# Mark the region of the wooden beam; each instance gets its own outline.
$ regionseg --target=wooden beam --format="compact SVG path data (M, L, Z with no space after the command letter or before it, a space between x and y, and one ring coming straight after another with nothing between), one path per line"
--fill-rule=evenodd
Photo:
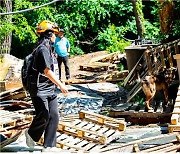
M104 144L107 142L107 137L104 135L97 132L88 130L83 128L78 128L80 127L69 125L71 124L64 123L60 121L59 120L58 130L64 133L70 134L70 135L82 138L90 141L97 142ZM94 138L92 138L91 139L90 134L94 136ZM97 137L98 139L95 138Z
M165 137L169 137L179 134L177 133L172 133L168 134L165 134L157 136L153 137L155 136L147 138L138 140L132 141L123 145L118 146L114 147L106 148L103 149L99 152L108 152L109 151L118 149L129 146L130 145L138 144L149 141L154 140L160 139Z
M167 143L169 144L165 144L163 145L157 146L150 148L149 148L145 150L142 150L139 152L143 153L156 152L156 150L162 149L166 147L172 146L174 144L172 143Z
M145 51L145 56L147 64L148 70L148 74L151 75L152 73L152 65L150 55L149 56L150 51L148 50Z
M79 117L80 119L89 118L87 117L88 115L93 117L96 118L98 123L100 124L104 124L104 125L118 129L122 131L125 131L126 127L126 122L123 120L124 121L120 120L116 120L116 119L105 116L91 112L87 111L81 110L79 114ZM115 124L119 125L116 127Z
M166 50L169 64L170 69L172 66L173 68L173 64L171 52L171 48L169 47L168 46Z
M164 52L164 48L160 48L162 49L159 49L160 57L162 66L164 67L162 68L166 67L165 63L164 59L165 61L164 57L164 53L162 52Z

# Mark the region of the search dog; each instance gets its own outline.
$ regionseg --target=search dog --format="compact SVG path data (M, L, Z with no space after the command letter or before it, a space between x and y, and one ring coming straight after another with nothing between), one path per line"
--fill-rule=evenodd
M146 101L145 101L147 109L150 110L154 109L151 107L150 106L150 101L152 101L157 91L163 90L164 94L165 100L163 104L163 110L164 112L166 105L167 107L168 99L168 87L172 81L175 77L175 73L177 70L177 68L173 68L175 67L171 68L163 68L163 71L159 70L157 74L153 75L149 75L144 78L141 82L142 82L142 89L146 97Z

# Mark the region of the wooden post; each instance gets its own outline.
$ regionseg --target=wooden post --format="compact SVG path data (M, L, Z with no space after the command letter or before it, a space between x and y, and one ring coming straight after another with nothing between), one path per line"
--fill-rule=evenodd
M155 73L157 73L158 67L158 62L156 54L156 49L154 52L153 50L153 55L155 67Z
M164 69L166 67L164 59L164 54L163 53L164 49L163 48L159 50L161 51L159 52L160 54L161 62Z
M166 50L168 58L169 63L169 67L172 68L173 67L173 63L171 54L171 50L170 47L167 47L167 50Z
M176 55L177 54L179 54L179 50L178 43L177 41L174 45Z
M175 60L176 58L178 70L179 79L180 77L180 54L177 54L173 56L174 58Z
M85 117L85 113L81 112L79 114L79 118L82 119L86 118Z
M152 73L152 68L151 59L149 55L149 50L146 50L145 52L145 56L147 64L148 70L148 74L151 75Z

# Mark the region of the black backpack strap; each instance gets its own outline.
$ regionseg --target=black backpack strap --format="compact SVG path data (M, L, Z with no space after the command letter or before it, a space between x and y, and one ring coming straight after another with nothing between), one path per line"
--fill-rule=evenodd
M37 52L40 47L45 46L43 44L39 44L33 51L32 54L34 58L32 67L34 71L38 72L37 71L37 67L36 66L37 60L36 59L38 52Z

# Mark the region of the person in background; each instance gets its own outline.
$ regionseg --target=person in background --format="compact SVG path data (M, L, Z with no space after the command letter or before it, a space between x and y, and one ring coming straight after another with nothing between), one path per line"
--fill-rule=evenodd
M65 31L63 29L59 29L58 37L57 37L55 42L54 44L55 50L57 54L57 58L59 69L59 78L61 81L61 67L62 63L63 63L65 67L65 71L66 79L69 80L70 78L70 73L68 61L69 58L68 58L70 51L70 44L67 38L65 36L64 38Z
M65 85L55 76L54 71L54 59L53 48L53 44L56 38L55 34L59 33L58 32L58 28L56 24L46 20L40 22L37 29L36 33L40 36L39 39L34 56L34 61L33 65L34 73L33 78L31 82L31 87L29 92L35 109L36 114L29 128L25 132L27 146L33 148L36 142L38 142L44 132L44 141L43 145L44 147L44 151L48 150L53 151L53 148L57 150L56 145L56 133L58 126L59 121L58 106L57 97L55 91L57 85L63 93L67 93L68 91Z

